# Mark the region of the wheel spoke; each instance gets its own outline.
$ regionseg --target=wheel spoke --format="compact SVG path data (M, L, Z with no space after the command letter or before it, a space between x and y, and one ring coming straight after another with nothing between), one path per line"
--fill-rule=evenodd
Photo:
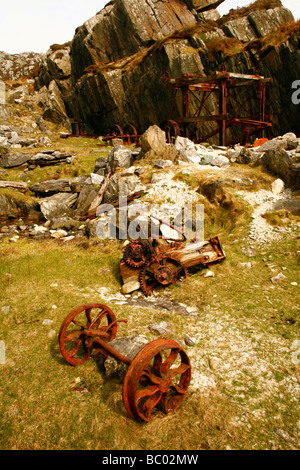
M82 333L81 329L80 331L78 330L79 331L75 331L71 333L67 336L66 335L63 339L64 342L70 342L74 340L74 339L79 337Z
M83 325L82 322L81 322L77 320L73 319L72 322L73 323L77 326L83 329L84 329L88 326L87 325Z
M180 385L171 384L170 388L175 390L177 393L177 394L181 395L185 395L186 394L186 390L179 386Z
M135 399L135 404L136 408L140 410L147 420L150 415L152 410L157 406L161 399L162 393L156 385L154 385L140 390L136 392ZM146 399L142 404L140 403L142 399Z
M96 320L91 321L91 323L90 327L94 328L98 328L99 324L100 324L102 319L108 313L104 308L97 316L95 319Z
M168 357L163 363L161 366L160 371L161 369L161 374L164 375L168 372L171 366L176 360L178 356L179 352L179 349L172 349Z
M172 378L176 375L181 375L187 371L191 368L190 365L182 363L179 367L173 369L169 369L169 377Z
M83 340L79 339L75 342L75 344L72 350L68 351L68 355L73 358L78 352L79 349L82 343L82 341Z
M92 309L90 308L86 310L85 313L88 321L87 322L87 327L90 327L91 323L92 323L91 312Z

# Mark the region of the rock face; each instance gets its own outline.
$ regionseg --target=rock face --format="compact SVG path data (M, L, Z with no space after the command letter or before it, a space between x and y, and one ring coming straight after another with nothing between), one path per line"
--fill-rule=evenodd
M19 54L10 54L0 51L0 61L1 65L0 72L0 79L5 80L15 80L21 77L31 77L37 70L43 58L42 54L31 52L26 52Z
M270 1L263 9L258 2L244 10L244 16L233 14L220 19L215 9L223 1L217 0L170 0L166 1L116 0L109 3L98 13L77 29L72 43L49 50L41 68L41 73L36 81L38 88L49 87L54 80L61 94L66 114L71 118L77 118L85 123L87 131L101 135L108 133L116 123L123 128L131 122L141 134L151 125L159 125L169 118L173 95L160 78L166 72L176 78L186 73L202 75L209 75L224 65L231 71L242 73L255 73L259 65L262 76L273 77L273 83L268 88L268 114L274 115L274 124L270 135L281 135L290 130L300 133L300 125L297 116L298 110L291 100L291 84L295 76L300 76L299 30L286 35L279 31L275 44L264 47L257 42L293 21L292 13L282 6L279 0ZM247 100L252 114L256 114L256 93L244 89L239 92L241 102ZM228 54L223 45L234 44L240 47L240 52ZM213 113L218 110L216 96L209 99L209 107ZM181 115L181 101L177 100L173 109L175 118ZM233 114L238 106L233 100L228 106ZM212 129L212 123L202 125L205 133ZM192 99L190 106L195 108L196 102Z

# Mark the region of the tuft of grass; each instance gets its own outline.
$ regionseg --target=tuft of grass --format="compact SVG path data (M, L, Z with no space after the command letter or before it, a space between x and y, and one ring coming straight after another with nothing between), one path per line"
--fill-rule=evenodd
M247 16L251 13L255 11L272 9L278 7L282 7L282 4L280 0L256 0L255 2L251 3L247 6L243 7L239 7L235 9L231 9L228 14L221 17L217 22L220 27L225 23L229 21Z

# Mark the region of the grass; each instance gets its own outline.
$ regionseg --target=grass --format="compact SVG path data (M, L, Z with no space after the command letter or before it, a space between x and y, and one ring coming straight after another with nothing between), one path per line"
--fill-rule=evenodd
M164 310L138 308L108 302L103 296L103 288L107 288L112 295L120 293L119 261L123 255L119 241L103 241L87 244L79 240L69 244L54 241L34 242L21 240L16 245L2 239L0 250L0 307L7 305L11 307L9 314L0 313L1 340L5 341L7 362L0 366L0 449L49 449L144 450L265 449L275 448L284 449L299 448L299 412L297 405L299 370L291 361L291 345L299 336L299 292L290 282L299 281L300 245L296 234L261 248L250 259L253 269L245 270L239 264L250 260L242 251L250 214L239 214L235 229L224 222L222 229L219 214L207 229L214 235L213 229L220 228L222 241L227 255L227 261L213 268L215 279L204 279L201 269L190 275L186 280L163 291L157 297L185 303L199 309L197 317L174 314ZM172 331L171 337L182 341L185 332L195 337L196 347L184 347L191 358L193 370L191 390L179 410L173 415L165 416L159 413L147 424L133 421L127 414L122 401L122 382L105 376L101 363L94 360L76 368L67 365L60 354L57 338L60 326L67 313L76 306L91 302L107 303L119 319L128 318L128 324L118 326L118 337L142 333L151 341L157 337L147 329L149 324L164 320L168 322ZM276 286L271 285L271 265L279 270L284 267L287 280ZM221 366L215 370L210 370L209 361L213 356L219 358ZM284 430L293 439L287 442L273 431L278 428ZM43 325L43 319L53 320L52 326Z
M247 6L243 7L239 7L235 9L231 9L228 14L222 16L217 22L219 26L221 26L229 21L230 21L247 16L251 13L255 11L272 9L278 7L282 7L282 2L279 0L256 0L255 2L251 3Z
M43 167L37 167L33 170L29 171L25 174L28 186L48 179L69 178L74 178L80 175L89 174L94 171L96 159L102 156L107 157L109 148L109 146L103 149L98 145L98 140L84 137L71 137L66 140L62 140L57 136L51 136L51 149L57 150L64 153L70 153L71 155L76 157L71 164L65 164ZM2 178L8 181L18 181L21 173L23 173L22 169L17 168L6 171ZM37 147L34 149L21 150L25 152L34 155L40 151L45 149L45 147Z

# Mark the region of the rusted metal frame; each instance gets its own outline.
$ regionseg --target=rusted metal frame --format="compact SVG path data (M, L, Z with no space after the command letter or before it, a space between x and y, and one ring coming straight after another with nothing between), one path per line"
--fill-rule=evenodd
M182 103L183 117L185 118L189 116L189 109L190 95L190 91L188 86L184 86L182 89ZM183 133L185 137L189 137L188 132L188 126L185 122L183 125Z
M190 123L205 122L226 120L229 118L229 114L221 115L217 114L219 115L203 116L202 116L183 118L177 118L178 122L183 123Z
M177 88L173 90L173 97L170 111L168 120L171 120L172 118L173 111L177 95L178 91L178 88Z
M255 130L249 131L249 137L250 137L255 134L259 131L265 130L267 127L271 127L272 124L270 123L264 123L265 125L258 126L257 124L254 129ZM238 138L226 143L228 144L226 145L230 146L234 145L238 143L240 143L240 138ZM236 125L238 125L237 123Z
M251 115L249 111L245 108L245 104L248 102L248 98L247 97L243 103L241 103L241 101L236 97L235 96L235 101L239 106L235 112L236 116L240 110L243 109L248 116L251 117Z
M219 115L223 115L227 114L227 97L228 93L227 86L228 81L226 80L221 80L219 88L220 103L219 104ZM221 120L219 123L219 145L221 146L225 146L226 144L226 120Z
M217 73L211 76L207 77L196 76L184 77L185 76L174 79L170 78L165 81L169 81L169 86L179 88L183 88L181 87L188 86L197 85L203 83L211 83L220 80L228 80L230 75L226 72L217 72Z
M210 115L214 115L206 108L205 104L206 102L209 98L214 90L211 90L207 96L206 93L208 92L204 91L202 99L200 103L200 105L195 114L196 115L200 115L201 112L203 108L204 108L206 112ZM200 101L196 94L191 90L191 94L199 101Z
M193 87L189 87L189 93L200 103L199 106L192 117L185 116L181 119L177 119L178 122L182 122L186 128L188 123L194 123L198 130L197 122L204 121L214 120L218 120L220 118L214 115L206 108L205 104L212 94L212 93L218 89L218 85L219 84L215 83L209 87L205 87L199 86L199 88L195 86ZM203 109L208 113L208 117L204 116L200 119L200 115ZM204 93L201 99L198 97L199 93ZM197 129L196 131L196 140L198 141ZM197 96L196 91L198 94ZM197 117L197 119L194 118Z
M257 93L259 104L259 117L260 121L265 121L265 115L266 95L266 83L260 83L258 87L258 93ZM265 129L263 129L260 134L261 139L262 138L266 138L265 137L266 134Z

